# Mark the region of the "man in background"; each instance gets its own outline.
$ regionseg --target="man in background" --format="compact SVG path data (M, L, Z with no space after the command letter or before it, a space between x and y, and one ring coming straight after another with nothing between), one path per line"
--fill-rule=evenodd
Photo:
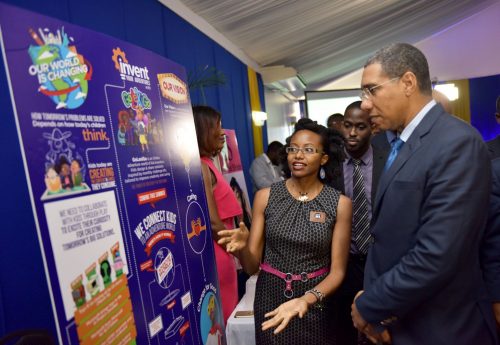
M500 157L500 135L495 138L491 140L486 142L487 145L489 150L491 159L494 159ZM500 97L499 95L496 101L496 110L495 117L498 124L500 124Z
M352 317L356 328L375 340L407 345L436 344L468 345L473 344L496 345L496 328L492 309L481 274L479 259L479 247L487 217L491 185L491 171L487 148L477 131L469 125L444 111L433 99L428 65L425 56L416 48L408 44L392 44L378 51L366 63L362 78L362 107L382 130L390 130L396 134L378 188L374 204L371 232L373 239L368 253L364 281L365 290L359 293L352 306Z
M370 240L369 226L371 221L373 205L379 180L382 173L387 156L387 152L371 146L372 131L368 113L361 109L361 101L355 101L345 109L341 131L345 140L346 159L344 160L342 174L339 178L342 190L353 202L352 234L349 257L345 278L341 286L335 295L336 331L337 343L345 345L358 345L358 331L354 328L350 314L352 302L357 292L363 289L363 277L367 251Z
M277 182L283 179L281 169L279 165L279 154L284 145L277 141L274 141L269 144L266 152L255 158L250 167L250 173L252 180L254 193L255 191L265 188L270 187L272 183Z
M327 120L327 126L328 128L332 128L338 131L341 131L342 127L343 117L343 115L339 113L335 113L331 115L330 115Z

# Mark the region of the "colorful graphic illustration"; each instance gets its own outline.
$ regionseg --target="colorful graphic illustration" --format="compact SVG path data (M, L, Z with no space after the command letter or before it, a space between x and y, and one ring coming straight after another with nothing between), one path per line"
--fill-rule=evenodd
M73 159L71 163L71 176L73 184L73 188L82 188L83 178L83 176L81 170L82 166L79 160L77 159Z
M156 255L154 266L155 270L155 277L157 282L162 288L166 289L170 287L173 281L175 276L174 263L173 254L167 247L163 247L159 249Z
M119 247L119 243L117 242L111 249L112 256L113 260L113 266L117 278L121 276L123 272L124 263L120 253Z
M83 159L80 154L76 151L76 146L70 139L72 132L68 131L62 131L58 128L54 128L52 132L44 132L42 138L47 139L47 143L49 150L45 155L45 174L44 179L46 190L42 196L41 200L49 199L60 196L64 194L71 193L75 194L90 191L90 189L84 180L85 168L81 163Z
M207 232L201 228L206 227L206 220L203 211L200 206L198 202L194 201L189 204L189 205L186 211L186 235L189 240L188 242L192 250L197 254L201 254L205 248L206 242Z
M110 285L112 280L111 275L111 266L109 262L107 257L107 253L101 257L99 261L100 269L100 274L102 278L105 289L106 288Z
M82 276L80 275L71 283L72 295L73 299L77 308L82 306L86 301L85 294L85 290L83 286L82 280Z
M204 345L219 345L224 343L223 340L224 331L222 327L223 323L221 317L220 308L218 303L213 292L209 291L204 297L203 302L201 308L201 318L200 322L201 326L201 334Z
M86 287L88 292L91 297L95 297L99 292L100 291L98 283L98 278L96 270L96 264L92 262L91 266L88 267L85 272L87 279L87 283Z
M172 73L166 73L164 74L158 74L157 76L159 83L161 92L163 97L177 104L181 104L189 102L187 84L181 80L178 76Z
M194 236L199 236L201 232L206 230L206 225L202 225L201 220L201 218L196 219L198 220L191 220L191 227L192 231L191 232L187 234L188 239L190 239Z
M134 146L139 145L143 154L150 152L150 145L157 145L163 143L164 131L158 120L154 118L151 112L152 107L152 103L148 95L137 87L132 87L121 91L120 97L122 104L127 108L118 111L117 118L118 119L116 137L118 144L122 146ZM124 62L121 61L122 57L121 53L114 57L122 64L118 66L124 66Z
M76 47L69 42L74 40L68 35L63 28L57 30L56 34L52 33L48 28L43 29L39 28L38 33L30 27L29 32L36 45L30 45L28 52L33 64L29 68L30 75L36 76L40 85L39 92L50 98L56 105L56 109L66 108L69 109L75 109L81 106L84 102L88 93L88 82L92 76L92 67L88 61L80 54L78 54Z

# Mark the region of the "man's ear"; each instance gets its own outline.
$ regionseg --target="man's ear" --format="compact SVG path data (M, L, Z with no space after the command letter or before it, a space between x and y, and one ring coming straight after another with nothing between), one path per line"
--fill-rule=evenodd
M418 82L416 77L414 73L410 71L407 71L402 75L401 80L403 82L404 86L404 90L405 94L407 97L411 95L418 90Z

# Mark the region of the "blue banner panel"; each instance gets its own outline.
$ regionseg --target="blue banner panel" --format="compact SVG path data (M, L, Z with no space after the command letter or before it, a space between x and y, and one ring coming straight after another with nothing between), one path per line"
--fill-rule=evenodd
M184 68L156 54L128 43L64 22L0 3L0 17L2 48L35 221L61 344L191 344L224 343L223 321L208 211L205 198L194 124Z

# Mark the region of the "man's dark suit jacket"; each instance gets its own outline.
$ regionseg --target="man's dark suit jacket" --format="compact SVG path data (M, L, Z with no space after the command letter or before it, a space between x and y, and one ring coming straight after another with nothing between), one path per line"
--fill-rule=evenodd
M388 139L386 131L382 131L377 134L373 136L371 142L372 146L377 148L381 150L386 150L384 151L390 152L391 148L390 143Z
M477 132L468 124L446 113L438 103L429 111L403 146L389 170L382 175L375 200L371 231L373 236L373 243L369 250L365 271L365 291L356 301L356 306L365 320L381 330L384 324L392 335L393 344L419 344L445 345L496 344L496 334L493 313L481 275L478 250L486 221L491 183L490 160L486 146Z
M483 274L492 302L500 302L500 157L492 161L493 182L492 187L488 220L481 249L481 263L483 270Z
M500 156L500 136L497 136L496 138L486 142L490 155L491 159L499 158Z

